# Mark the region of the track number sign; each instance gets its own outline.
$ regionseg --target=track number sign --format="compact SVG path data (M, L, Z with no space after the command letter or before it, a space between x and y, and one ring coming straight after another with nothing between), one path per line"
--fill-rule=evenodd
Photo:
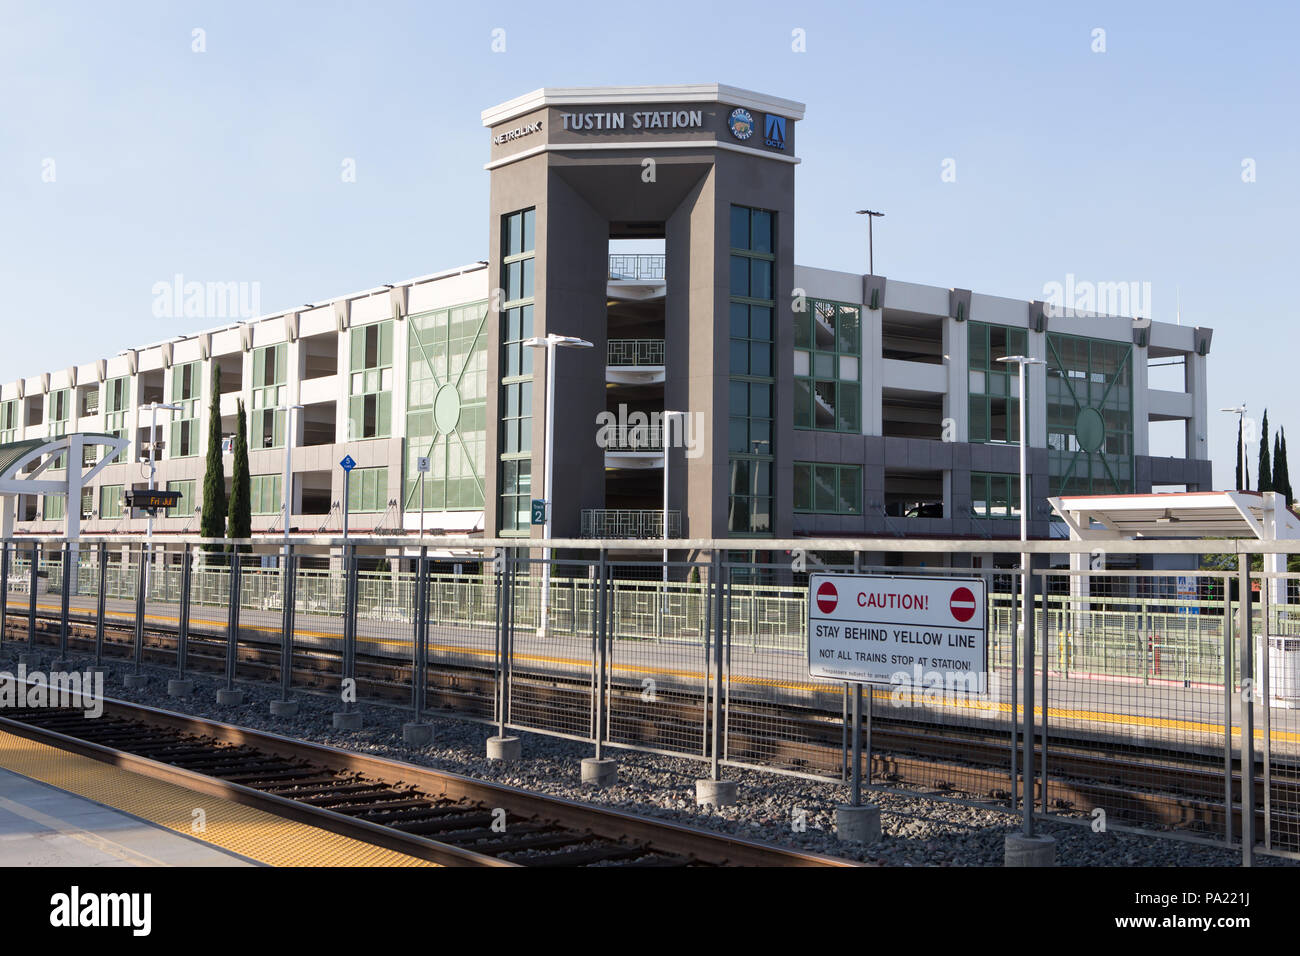
M981 577L963 578L878 575L813 574L809 580L809 673L815 677L866 683L960 686L976 692L984 690L987 668L987 620L985 582Z

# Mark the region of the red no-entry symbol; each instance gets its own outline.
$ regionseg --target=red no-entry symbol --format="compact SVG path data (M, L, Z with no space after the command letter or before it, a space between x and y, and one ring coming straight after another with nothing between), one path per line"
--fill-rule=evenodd
M829 614L834 611L838 603L838 593L832 582L828 581L824 581L818 588L816 596L817 605L820 611L824 614Z
M975 598L971 590L965 587L958 587L952 594L950 600L950 610L954 618L959 622L969 621L974 615L977 607Z

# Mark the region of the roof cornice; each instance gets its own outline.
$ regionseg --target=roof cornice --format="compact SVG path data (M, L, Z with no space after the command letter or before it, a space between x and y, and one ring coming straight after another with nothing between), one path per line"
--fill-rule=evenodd
M806 106L798 102L721 84L687 84L625 87L557 87L541 88L482 111L481 117L484 127L491 127L544 107L577 107L603 105L634 105L664 103L720 102L775 114L794 120L803 120Z

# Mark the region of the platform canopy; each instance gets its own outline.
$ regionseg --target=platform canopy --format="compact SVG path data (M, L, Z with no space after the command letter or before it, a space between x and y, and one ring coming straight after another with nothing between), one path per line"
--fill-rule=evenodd
M129 443L126 439L107 434L89 433L73 433L58 437L30 439L0 444L0 507L0 536L7 538L13 535L18 496L23 494L66 495L65 532L69 539L79 538L81 517L80 502L82 487L119 456ZM83 473L84 448L95 445L108 447L96 463ZM67 463L60 478L42 477L62 455ZM27 473L22 471L35 461L37 466Z
M1286 507L1284 496L1275 492L1229 491L1210 491L1115 495L1063 496L1047 499L1068 527L1072 538L1078 540L1114 540L1124 538L1182 538L1205 537L1253 538L1260 540L1300 540L1300 519Z

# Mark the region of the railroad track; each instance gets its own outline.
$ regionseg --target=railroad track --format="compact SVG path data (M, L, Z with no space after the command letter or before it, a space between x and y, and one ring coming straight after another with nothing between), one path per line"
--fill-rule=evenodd
M1110 752L1105 742L1053 733L1049 752L1050 770L1046 803L1052 810L1085 812L1100 805L1117 821L1218 834L1225 828L1222 752L1202 754L1159 747L1126 745L1122 755ZM1007 737L973 728L943 727L878 715L873 734L872 779L925 791L995 802L1009 800L1011 780ZM842 755L840 716L776 703L731 700L728 710L728 758L827 775L838 771ZM702 737L700 701L668 692L647 703L638 684L611 682L610 742L679 751L682 740ZM492 668L432 662L425 685L428 707L454 716L492 717L494 691ZM589 681L515 671L512 679L532 713L571 714L589 709ZM409 704L412 663L395 659L357 656L358 690L365 698ZM334 687L339 678L337 653L295 647L293 685L304 689ZM1276 832L1300 835L1300 815L1281 809L1294 803L1300 775L1274 769L1273 823ZM279 680L279 645L269 643L263 647L240 645L239 676L270 682ZM225 666L225 639L190 634L190 660L193 669L220 672ZM175 660L174 637L169 648L166 628L146 627L146 660L163 666ZM131 654L131 641L109 639L115 633L131 634L126 625L106 626L105 652L119 658ZM87 645L94 629L83 622L70 622L70 644ZM1240 818L1241 781L1239 765L1233 775L1233 816ZM57 635L57 620L41 614L37 624ZM770 730L775 719L789 730L784 739L777 739ZM1263 808L1257 810L1257 827L1264 827ZM1043 803L1042 789L1035 789L1035 804ZM1256 777L1257 795L1263 787L1262 774ZM1153 776L1153 762L1159 765L1159 778ZM1036 768L1042 752L1035 747ZM25 631L25 616L16 630Z
M0 729L118 766L443 865L552 867L853 866L853 862L736 838L434 770L116 700L106 700L104 715L92 720L78 710L44 708L0 711Z

